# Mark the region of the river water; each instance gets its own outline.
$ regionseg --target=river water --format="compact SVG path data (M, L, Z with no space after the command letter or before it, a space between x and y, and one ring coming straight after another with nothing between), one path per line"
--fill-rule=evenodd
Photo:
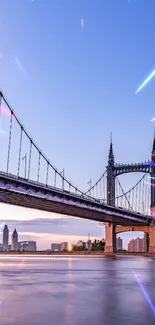
M136 257L120 257L113 259L102 257L71 257L21 256L0 256L0 325L83 325L87 324L92 325L138 325L155 324L155 260L150 258Z

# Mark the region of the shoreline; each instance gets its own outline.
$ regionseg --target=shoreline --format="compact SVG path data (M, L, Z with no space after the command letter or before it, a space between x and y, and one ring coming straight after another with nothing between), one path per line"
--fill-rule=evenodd
M106 253L102 251L90 251L72 252L58 252L34 251L20 251L22 252L16 251L8 251L6 252L0 251L0 255L36 255L55 256L64 256L68 255L73 256L106 256L112 257L117 256L136 256L151 257L155 257L155 253L135 252L124 252L110 253Z

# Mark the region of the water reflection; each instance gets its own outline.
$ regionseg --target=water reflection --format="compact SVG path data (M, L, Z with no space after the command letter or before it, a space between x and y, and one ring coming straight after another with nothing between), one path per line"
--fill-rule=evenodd
M103 258L90 258L84 257L80 258L68 257L37 257L27 256L22 264L23 259L19 256L7 257L0 256L0 301L4 301L0 306L0 315L1 325L20 325L24 324L39 325L54 325L61 324L69 325L94 324L101 325L105 324L110 325L133 325L154 324L155 318L150 307L137 282L132 270L133 268L149 295L155 306L155 292L154 288L155 278L155 262L150 259L137 257L127 258L120 257L114 260Z
M72 269L73 267L73 260L70 256L68 259L68 271L66 275L67 275L68 282L67 289L66 305L65 308L65 323L73 325L75 324L75 319L74 315L76 314L75 309L76 291L76 287L74 283L74 278Z

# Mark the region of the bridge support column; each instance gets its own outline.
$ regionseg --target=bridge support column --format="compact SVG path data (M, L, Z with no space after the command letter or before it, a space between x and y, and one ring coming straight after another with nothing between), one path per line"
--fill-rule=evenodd
M116 241L115 226L113 224L109 223L104 223L105 227L105 253L115 253L116 251Z
M149 234L148 233L144 233L144 252L147 253L148 253L149 247Z
M149 253L155 253L155 225L153 224L151 225L150 226L150 232L149 247Z

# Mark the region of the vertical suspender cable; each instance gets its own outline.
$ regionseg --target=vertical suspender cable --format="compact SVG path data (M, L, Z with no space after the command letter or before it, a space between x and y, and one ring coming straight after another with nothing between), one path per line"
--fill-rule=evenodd
M28 174L28 181L30 177L31 160L32 148L32 139L30 142L30 147L29 160Z
M23 129L21 126L21 131L20 140L19 153L18 166L18 174L17 174L19 178L20 170L20 165L21 159L21 155L22 141Z
M48 185L48 181L49 167L49 162L47 160L47 165L46 178L46 187Z
M11 142L12 128L12 119L13 115L11 111L10 124L9 139L8 147L8 151L7 164L7 174L9 170L9 162L10 156Z
M39 178L40 170L40 161L41 153L39 152L38 166L38 171L37 182L39 182Z

